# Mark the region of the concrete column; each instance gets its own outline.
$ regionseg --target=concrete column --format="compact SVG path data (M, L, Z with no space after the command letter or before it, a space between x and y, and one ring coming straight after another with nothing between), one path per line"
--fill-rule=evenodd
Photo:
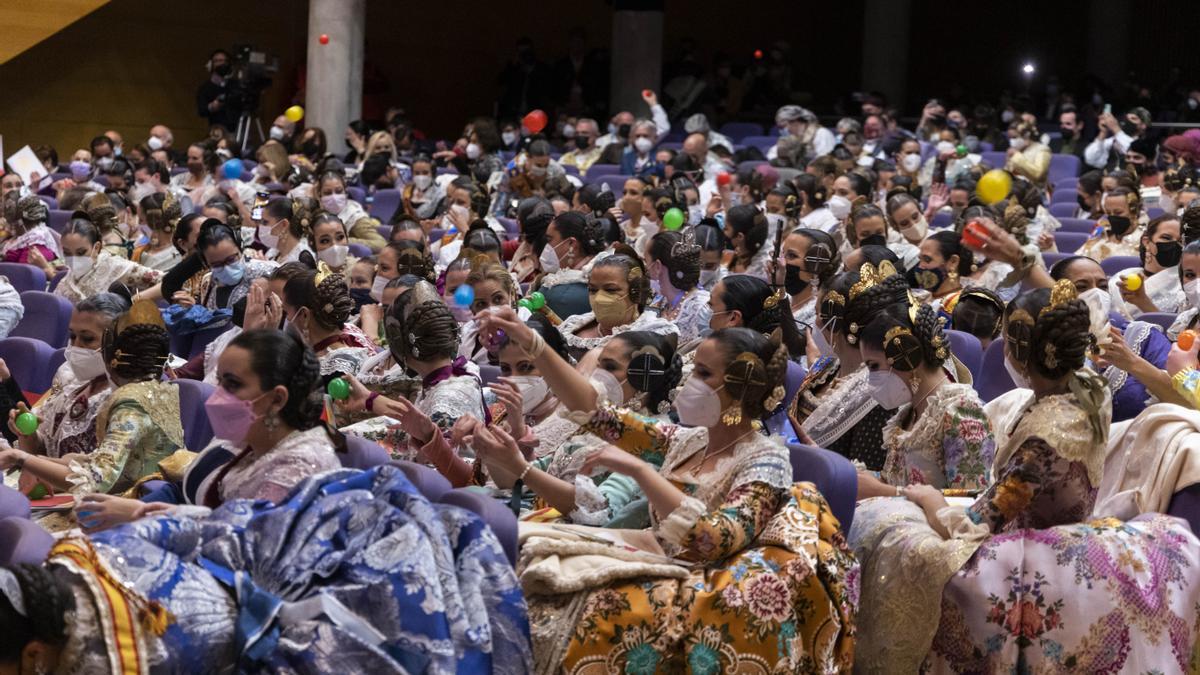
M1126 0L1092 0L1088 5L1087 62L1088 72L1101 78L1111 87L1117 87L1124 81L1128 71L1129 39L1129 27L1131 23L1131 4Z
M624 110L633 111L636 117L648 117L649 113L641 96L642 89L650 88L661 94L661 84L664 16L662 0L614 0L614 6L611 51L611 79L610 98L611 114Z
M865 0L863 27L862 84L864 90L881 92L886 95L890 104L902 107L906 104L909 49L909 30L911 11L911 0Z
M310 0L307 48L306 125L323 128L328 139L329 151L335 154L345 154L344 130L347 124L358 116L361 110L363 43L366 0ZM323 45L318 41L321 34L328 35L329 42Z

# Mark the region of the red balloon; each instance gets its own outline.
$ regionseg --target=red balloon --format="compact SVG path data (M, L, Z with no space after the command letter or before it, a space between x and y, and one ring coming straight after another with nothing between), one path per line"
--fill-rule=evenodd
M546 127L548 119L546 113L538 108L525 115L522 122L525 127L532 133L538 133Z
M644 89L642 92L643 97L648 97L652 95L653 91L650 89Z
M756 49L753 54L755 59L762 59L763 57L763 51L760 49Z
M732 178L730 174L726 172L722 172L717 175L716 180L718 186L724 186L729 184Z
M326 34L321 34L319 37L319 42L323 45L328 44L329 40L329 36Z

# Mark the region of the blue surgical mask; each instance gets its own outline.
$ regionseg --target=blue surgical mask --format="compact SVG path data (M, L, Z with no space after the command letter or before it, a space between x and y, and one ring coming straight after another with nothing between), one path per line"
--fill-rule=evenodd
M216 267L212 269L212 275L219 285L226 286L233 286L238 284L242 279L245 271L243 262L240 260L234 262L220 267Z

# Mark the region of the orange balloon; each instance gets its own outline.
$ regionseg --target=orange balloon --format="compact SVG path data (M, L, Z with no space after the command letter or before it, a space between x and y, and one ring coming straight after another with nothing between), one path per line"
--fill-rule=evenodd
M1177 341L1178 347L1184 351L1190 351L1194 345L1196 337L1196 332L1192 330L1185 330L1179 334Z
M525 115L522 121L523 125L532 133L538 133L546 127L548 119L546 113L538 108Z

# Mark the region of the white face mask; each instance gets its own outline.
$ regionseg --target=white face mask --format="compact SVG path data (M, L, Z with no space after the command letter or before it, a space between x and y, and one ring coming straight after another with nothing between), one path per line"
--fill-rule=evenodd
M465 152L468 159L474 160L479 158L482 153L481 147L475 143L469 143L466 147Z
M698 377L691 375L677 395L674 403L681 423L687 426L709 428L717 426L720 422L721 408L720 398L715 390Z
M503 144L507 146L512 146L518 139L518 135L514 132L509 131L507 132L502 132L501 136Z
M1010 139L1010 146L1017 150L1021 150L1025 148L1028 142L1025 138L1017 137Z
M332 268L336 268L340 269L345 263L347 258L349 249L347 245L334 245L317 253L317 258L325 263Z
M645 137L639 137L634 140L634 147L639 154L645 154L649 152L653 146L653 141Z
M433 177L430 175L423 174L421 175L414 175L412 180L417 189L423 191L429 188L433 181Z
M575 127L569 124L565 124L562 129L561 134L564 138L573 138L575 135Z
M243 245L247 245L251 242L253 242L257 233L257 228L250 226L244 226L239 228L241 241Z
M371 288L370 295L376 302L382 302L382 293L385 287L391 280L376 274Z
M624 392L622 386L622 382L616 380L615 376L610 372L601 368L597 368L591 375L589 380L599 395L606 401L615 405L618 405L624 402Z
M827 206L834 217L839 220L843 220L850 214L851 208L851 201L840 195L835 195L827 201Z
M82 276L91 270L94 264L94 260L89 256L65 256L65 262L72 275L77 278Z
M1001 119L1003 123L1007 124L1011 122L1016 114L1011 110L1004 110L1001 114Z
M522 408L523 414L528 415L547 398L549 391L547 382L543 378L534 376L512 376L508 378L514 383L522 394Z
M914 173L919 170L921 163L921 156L917 153L911 153L906 155L902 160L902 166L905 171L910 173Z
M719 273L718 269L710 270L701 269L699 273L699 284L707 288L711 284L716 280Z
M281 141L285 137L285 133L284 129L278 126L273 125L269 131L269 135L270 139L277 141Z
M696 225L700 223L704 216L704 209L698 204L688 205L688 224L692 225Z
M557 252L551 244L547 243L539 256L539 263L542 271L549 274L559 271L560 267L560 260Z
M265 225L259 225L257 228L258 239L269 248L273 249L277 247L279 241L279 237L271 233L272 227Z
M913 244L917 244L922 241L926 237L928 230L928 224L924 216L921 216L918 222L900 231L906 240Z
M104 374L106 370L103 358L99 351L69 345L64 352L65 358L77 380L81 382L88 382Z
M153 135L148 138L147 142L147 146L153 151L161 149L165 146L163 142L159 137Z
M1196 279L1189 282L1182 287L1189 304L1191 308L1200 308L1200 279Z
M338 214L346 207L347 201L347 197L345 193L335 193L321 197L321 204L326 211L332 214Z
M1004 363L1005 368L1016 387L1023 389L1032 389L1028 376L1019 372L1006 356Z
M895 372L891 370L870 371L868 378L871 397L882 407L886 410L895 410L912 401L912 393L907 383Z
M1093 314L1093 321L1102 320L1104 323L1108 321L1112 306L1112 300L1111 295L1107 290L1099 288L1092 288L1078 295L1078 299L1083 301L1088 305L1090 314Z
M822 327L814 325L813 329L809 331L809 335L813 340L819 351L820 357L835 356L835 351L831 344L826 337Z
M768 213L766 217L768 224L768 241L775 241L778 232L782 229L786 227L786 217L780 214Z

